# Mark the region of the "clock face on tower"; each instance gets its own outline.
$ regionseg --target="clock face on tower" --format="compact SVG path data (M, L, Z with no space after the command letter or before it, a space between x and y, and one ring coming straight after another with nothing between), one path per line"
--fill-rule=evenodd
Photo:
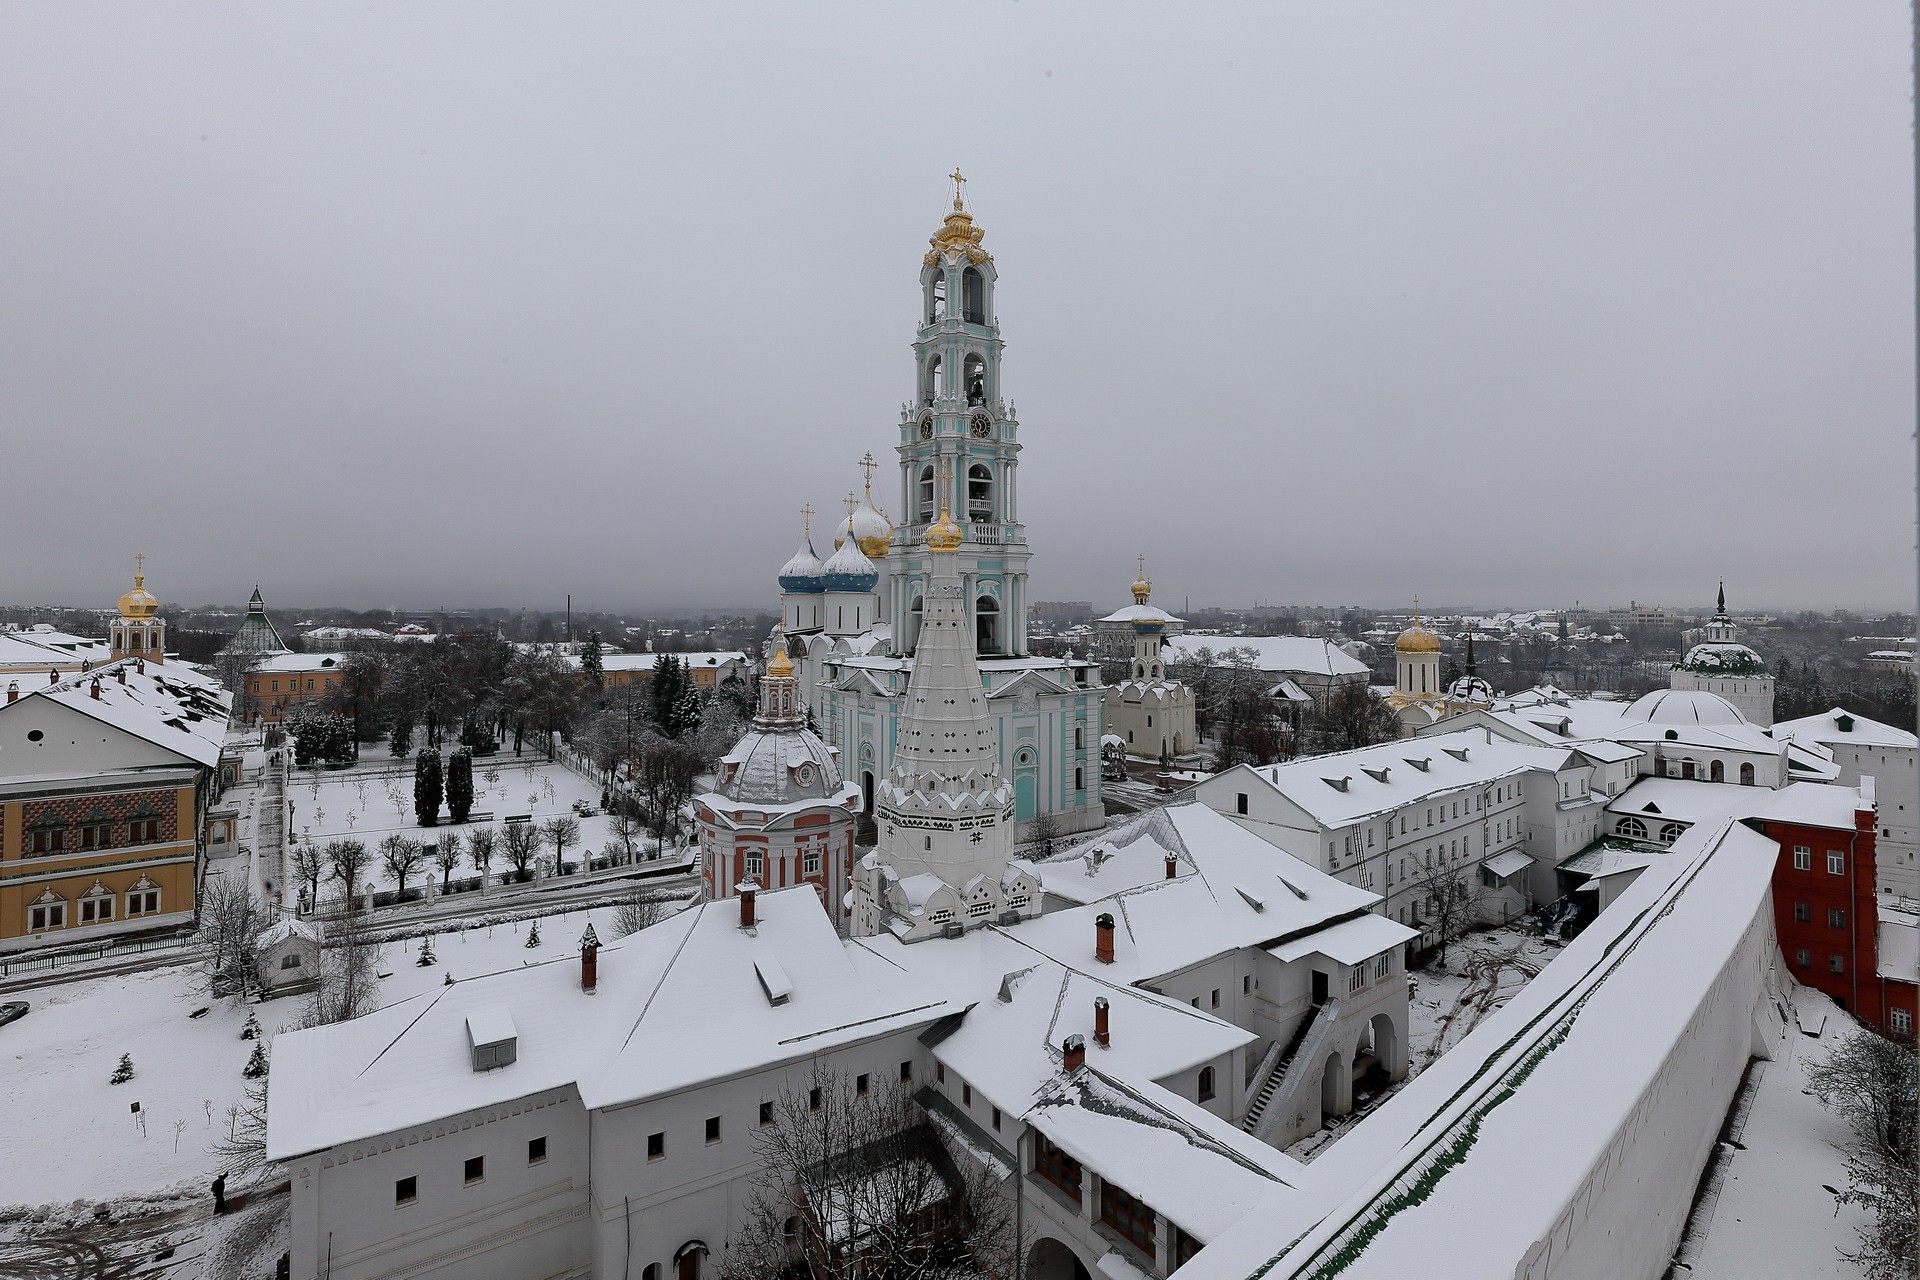
M970 420L970 433L973 438L980 439L990 438L992 426L990 418L985 413L975 413Z
M929 417L922 420L920 424L919 432L921 440L929 440L933 438L934 432L933 419Z

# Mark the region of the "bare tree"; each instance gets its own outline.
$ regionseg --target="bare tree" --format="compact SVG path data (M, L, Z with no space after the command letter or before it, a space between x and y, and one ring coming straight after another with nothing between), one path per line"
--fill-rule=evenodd
M1839 1199L1868 1209L1873 1219L1859 1230L1860 1251L1846 1256L1860 1265L1873 1280L1888 1280L1920 1274L1920 1227L1916 1223L1916 1202L1920 1197L1920 1166L1916 1162L1916 1146L1920 1141L1913 1042L1895 1042L1861 1029L1835 1044L1824 1062L1809 1062L1806 1073L1811 1093L1845 1122L1852 1138L1846 1152L1849 1185Z
M303 1024L309 1027L348 1020L372 1011L378 1004L376 964L379 948L366 940L353 917L349 914L328 930L314 989L309 998Z
M1039 860L1046 860L1054 855L1060 835L1060 828L1058 820L1052 812L1038 812L1029 824L1029 840L1037 847L1035 855Z
M993 1172L949 1151L908 1091L887 1082L864 1092L844 1075L822 1071L765 1106L767 1121L753 1132L760 1167L740 1226L727 1242L720 1280L770 1280L778 1276L812 1276L822 1280L976 1280L1014 1275L1020 1251L1011 1204L999 1189Z
M210 1152L219 1158L218 1167L223 1175L236 1179L263 1169L266 1164L267 1080L262 1078L250 1082L245 1089L243 1102L229 1108L230 1129L228 1134L210 1145Z
M540 833L531 822L507 824L503 829L503 856L512 868L517 882L524 883L530 879L530 869L538 854L540 843Z
M613 837L610 847L616 844L624 863L631 864L637 860L638 844L645 828L628 813L623 805L617 804L610 816L610 833Z
M406 884L408 876L420 869L424 861L424 849L422 845L397 832L382 839L379 846L382 867L396 881L399 901L406 901Z
M1459 864L1450 864L1443 858L1432 865L1419 868L1414 882L1424 896L1419 912L1425 929L1434 935L1438 949L1436 961L1445 964L1449 946L1470 932L1477 922L1484 893L1476 881L1470 880L1471 866L1464 872Z
M216 995L243 994L257 982L258 939L273 920L265 905L255 898L243 875L224 874L209 877L202 894L199 930L207 944L206 975L209 987Z
M328 842L322 853L331 877L342 882L349 916L353 910L359 880L371 863L371 855L363 843L357 840L345 839Z
M555 872L559 873L564 870L564 854L566 849L579 840L580 826L577 820L571 816L561 815L550 819L542 824L542 832L553 848L555 859Z
M296 878L306 885L306 899L310 909L318 904L319 881L326 868L320 849L310 840L295 843L292 849L292 863Z
M463 843L459 835L453 832L443 832L438 836L434 849L433 860L442 872L442 894L446 894L452 873L459 865L462 857Z
M490 826L473 828L468 835L468 857L483 882L488 874L488 869L497 847L497 830Z
M632 934L659 922L674 914L675 908L672 900L654 894L639 894L623 900L615 906L614 927L616 935L622 937Z
M1344 684L1317 701L1307 719L1306 728L1313 741L1315 750L1328 752L1355 749L1398 739L1403 728L1391 708L1363 683Z

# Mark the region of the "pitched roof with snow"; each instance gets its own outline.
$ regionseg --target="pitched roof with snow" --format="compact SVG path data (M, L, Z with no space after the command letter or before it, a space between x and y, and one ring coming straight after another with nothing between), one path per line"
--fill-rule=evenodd
M31 697L46 698L209 768L217 764L231 709L231 698L217 681L185 666L166 666L128 658L81 673L67 673L59 682L24 690L22 700L10 705L25 705Z
M1370 668L1329 641L1318 637L1284 636L1253 637L1188 634L1167 641L1164 647L1166 662L1173 663L1192 660L1200 648L1210 649L1217 659L1227 649L1250 649L1254 652L1253 667L1264 672L1297 672L1321 677L1344 676L1365 676Z
M1777 722L1772 727L1776 738L1790 737L1815 741L1830 747L1846 745L1913 749L1920 745L1920 738L1907 730L1835 707L1824 713L1793 720Z

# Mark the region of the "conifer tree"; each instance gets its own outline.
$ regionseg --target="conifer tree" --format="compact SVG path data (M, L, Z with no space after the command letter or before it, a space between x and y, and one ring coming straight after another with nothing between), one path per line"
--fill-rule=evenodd
M417 823L423 826L436 825L443 797L443 766L438 751L423 750L415 756L414 805Z
M249 1079L257 1079L265 1077L269 1070L269 1063L262 1043L255 1041L252 1053L243 1069L242 1075Z
M474 788L471 753L463 749L454 752L448 757L445 785L445 799L450 818L457 823L466 822L474 804Z
M536 919L532 924L525 944L526 948L538 948L541 944L538 920Z
M124 1083L132 1079L134 1075L134 1067L130 1054L123 1054L118 1065L110 1077L110 1083L115 1085Z
M580 654L581 672L593 691L597 693L604 686L604 674L602 658L603 648L599 631L596 629L589 632Z

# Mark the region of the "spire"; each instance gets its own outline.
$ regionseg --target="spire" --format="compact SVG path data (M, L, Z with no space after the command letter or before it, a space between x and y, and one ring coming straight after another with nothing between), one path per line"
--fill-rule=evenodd
M255 583L248 607L250 613L264 613L264 601L259 585Z
M1467 677L1471 678L1477 675L1474 651L1474 638L1473 629L1469 626L1466 642L1466 660L1465 673Z
M1719 585L1716 617L1725 618L1727 613L1726 609L1724 589L1724 581L1722 580Z

